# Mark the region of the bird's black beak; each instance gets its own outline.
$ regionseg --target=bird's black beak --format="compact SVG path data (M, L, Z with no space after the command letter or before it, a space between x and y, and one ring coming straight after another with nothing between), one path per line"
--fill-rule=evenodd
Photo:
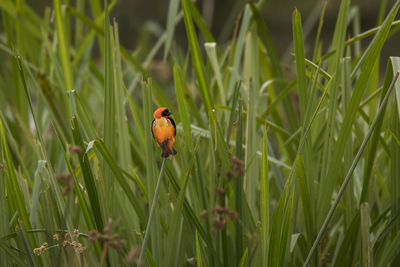
M168 109L166 109L162 112L161 116L162 116L166 117L167 115L167 117L172 114Z

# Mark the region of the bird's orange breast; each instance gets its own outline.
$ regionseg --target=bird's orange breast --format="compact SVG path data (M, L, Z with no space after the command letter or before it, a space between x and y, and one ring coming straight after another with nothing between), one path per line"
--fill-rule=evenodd
M162 117L163 118L155 119L152 126L153 135L159 143L162 143L168 139L169 139L173 140L175 129L170 120L166 118Z

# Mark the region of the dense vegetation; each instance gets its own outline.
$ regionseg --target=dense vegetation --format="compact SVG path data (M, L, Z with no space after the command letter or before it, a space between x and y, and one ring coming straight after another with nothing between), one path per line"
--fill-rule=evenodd
M23 0L0 1L0 179L0 266L124 266L137 264L141 250L145 252L141 263L152 266L300 266L308 262L312 266L400 266L400 81L396 81L400 67L400 57L381 58L380 53L384 44L399 28L396 18L400 1L396 1L391 7L383 0L376 27L365 32L359 30L360 13L348 0L341 1L331 41L319 38L324 30L324 5L315 26L315 39L304 44L300 11L293 11L293 68L284 70L269 30L260 13L264 1L246 3L236 22L230 43L218 45L194 3L189 0L170 0L166 29L150 48L148 39L131 52L120 45L117 23L109 15L116 2L56 0L39 15ZM163 162L150 130L153 110L161 106L169 107L177 124L176 157ZM177 43L173 37L177 25L185 25L187 44ZM148 243L143 246L146 228L149 222Z

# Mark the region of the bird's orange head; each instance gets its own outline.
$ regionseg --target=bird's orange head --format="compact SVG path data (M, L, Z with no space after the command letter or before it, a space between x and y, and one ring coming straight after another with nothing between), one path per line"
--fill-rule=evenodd
M166 117L168 118L172 113L165 107L161 107L157 109L153 112L154 118L158 119L162 117Z

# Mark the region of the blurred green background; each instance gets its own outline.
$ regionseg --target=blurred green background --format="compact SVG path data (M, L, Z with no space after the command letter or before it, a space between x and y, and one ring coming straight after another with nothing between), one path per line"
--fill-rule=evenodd
M294 9L298 8L303 17L304 31L308 33L305 50L307 54L307 42L313 45L318 20L323 3L328 2L325 14L324 30L322 32L323 46L327 48L330 43L336 20L340 1L336 0L327 1L323 0L273 0L266 1L261 11L265 22L269 27L279 53L284 61L288 62L293 59L289 54L292 40L291 17ZM120 39L121 44L128 49L134 50L144 46L152 47L166 27L169 1L163 0L118 0L110 14L110 18L115 18L119 25ZM240 17L247 0L200 0L195 2L208 27L216 38L219 46L229 42L235 22ZM361 32L375 27L382 2L387 2L387 11L395 1L391 0L352 0L352 8L358 8L361 14ZM400 50L396 47L400 40L400 36L394 35L385 45L382 52L382 58L400 55ZM176 29L175 36L176 43L183 47L187 46L183 20ZM44 5L52 6L53 1L31 0L26 2L41 15L43 15ZM370 42L369 37L363 43ZM76 1L70 1L71 6ZM158 58L162 58L161 52Z

